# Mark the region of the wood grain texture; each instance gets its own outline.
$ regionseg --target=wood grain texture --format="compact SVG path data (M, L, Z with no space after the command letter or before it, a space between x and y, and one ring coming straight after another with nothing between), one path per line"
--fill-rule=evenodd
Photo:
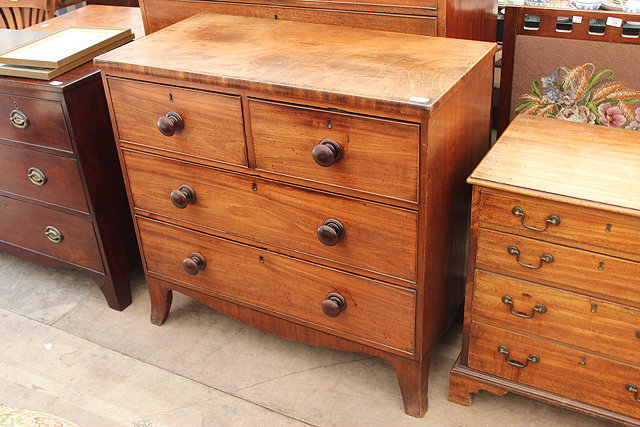
M639 306L640 300L637 290L637 279L640 275L640 263L591 252L507 234L480 228L478 236L478 249L476 265L479 268L541 283L552 284L565 289L583 291L592 295ZM542 254L551 254L554 258L552 263L543 263L541 268L535 270L521 266L516 262L516 258L507 251L508 246L516 246L520 252L520 261L538 267ZM597 287L592 284L598 282Z
M543 199L554 197L570 197L573 204L603 209L614 212L629 213L640 211L640 170L637 166L640 162L640 132L548 119L541 117L518 116L504 135L469 178L470 183L521 193L534 191Z
M335 103L345 107L352 105L383 111L401 111L409 117L418 117L438 109L464 81L470 70L479 62L495 52L495 44L397 34L352 28L202 13L95 59L95 63L108 74L135 73L210 84L219 86ZM409 98L416 96L430 98L428 103L410 102ZM323 33L322 44L317 39L317 33ZM171 66L180 62L179 71ZM324 58L321 66L317 58Z
M78 266L90 269L97 272L104 272L100 253L91 221L80 217L62 213L45 208L14 200L4 196L0 196L0 208L3 212L0 216L0 241L49 256L67 261ZM59 243L53 243L45 235L46 226L54 226L63 234L63 240Z
M446 22L445 33L446 37L488 41L492 42L496 40L497 18L497 2L490 0L446 0L446 19L440 19Z
M616 256L640 261L640 242L637 238L640 234L640 224L636 217L608 212L597 209L582 208L566 203L561 203L529 197L491 191L482 191L479 222L482 227L570 246L576 246L588 250L607 253ZM522 225L522 218L514 215L512 211L513 207L521 207L525 215L524 222L528 226L544 229L550 216L560 217L560 223L556 226L549 225L546 230L541 232L529 230Z
M59 102L3 93L1 85L0 88L0 133L1 138L18 141L36 145L42 145L64 151L72 151L61 103ZM9 119L12 111L18 109L28 118L28 124L26 128L16 128Z
M82 185L81 179L79 175L77 161L69 158L49 155L26 149L7 146L0 146L0 163L4 169L0 177L0 191L15 194L80 211L88 213L88 208ZM32 168L36 168L43 172L47 181L41 186L35 184L28 179L28 171Z
M118 126L120 139L143 145L148 145L172 152L181 152L195 157L211 159L234 164L243 165L247 164L241 106L239 98L200 91L114 79L110 79L109 84L115 118ZM158 119L170 112L177 112L184 121L184 129L178 130L171 136L165 136L158 130Z
M534 338L475 322L472 325L469 368L486 373L558 394L602 408L622 413L635 418L640 418L640 404L634 400L634 394L627 391L625 385L631 383L637 383L640 375L640 368L620 363L571 348L557 345ZM531 353L539 356L540 361L521 368L511 366L505 362L504 355L497 351L498 346L506 346L510 354L509 359L524 362Z
M594 353L611 357L634 365L640 357L640 349L637 344L638 338L635 333L639 328L640 310L609 302L604 300L493 274L477 270L475 274L475 286L472 315L474 320L504 328L521 331L525 333L549 339ZM533 307L542 304L546 309L545 313L534 313L533 318L527 319L513 315L508 305L502 302L502 296L510 296L513 301L513 310L518 313L531 316Z
M413 354L415 338L415 293L409 290L285 257L269 251L261 250L138 217L141 242L145 252L146 268L149 273L179 281L185 286L258 309L277 313L294 321L377 347ZM327 317L322 311L321 304L329 292L338 292L347 300L347 308L336 318ZM206 269L192 277L183 270L182 260L193 252L199 252L207 261ZM392 318L394 326L392 334L387 324Z
M296 176L312 182L322 182L404 200L417 202L418 192L417 186L419 139L419 125L286 105L257 100L249 100L253 141L257 169L271 171L287 176ZM342 156L336 163L328 167L323 167L316 164L311 154L314 147L328 137L340 145Z
M230 234L230 237L241 236L254 240L256 244L287 248L330 259L342 264L380 272L416 282L417 216L414 212L360 200L323 194L319 192L276 183L268 180L231 173L168 159L126 151L124 155L133 202L136 208L199 225L210 232ZM345 237L334 246L327 247L318 240L316 230L330 217L339 220L345 228ZM196 201L183 209L175 208L168 195L182 184L189 184L196 192Z

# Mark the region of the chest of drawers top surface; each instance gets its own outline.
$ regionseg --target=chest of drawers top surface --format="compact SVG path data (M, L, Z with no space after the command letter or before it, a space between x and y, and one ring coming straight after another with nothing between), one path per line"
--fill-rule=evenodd
M572 204L640 216L640 132L552 120L536 117L518 116L509 129L470 176L468 182L485 187L520 193L528 193L537 197L567 201L570 197Z
M464 80L466 75L481 61L495 52L495 44L474 42L326 25L202 13L97 58L94 62L108 74L132 73L292 97L337 103L344 106L356 106L384 111L401 112L419 117L443 103Z

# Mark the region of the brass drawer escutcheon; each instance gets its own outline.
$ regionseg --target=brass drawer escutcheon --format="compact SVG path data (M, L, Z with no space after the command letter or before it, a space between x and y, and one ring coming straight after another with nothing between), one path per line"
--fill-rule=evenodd
M560 220L559 216L554 215L550 215L545 222L545 228L539 228L531 226L525 224L525 214L524 209L519 206L512 207L512 214L517 217L520 217L522 226L529 230L539 232L543 232L548 229L549 225L556 226L560 225Z
M515 311L513 307L513 300L510 296L506 295L501 299L504 304L508 305L510 312L514 315L518 317L526 319L530 319L534 317L536 313L544 314L548 310L544 305L540 304L535 305L532 309L532 311L530 315Z
M518 264L524 267L531 269L540 269L544 263L553 263L554 259L553 255L549 254L544 254L540 257L540 261L538 266L530 265L531 264L522 263L519 258L521 253L517 247L512 245L507 248L509 254L515 257Z
M524 363L514 360L509 360L509 353L508 349L504 346L498 346L498 351L504 355L505 361L510 365L519 368L524 368L528 366L530 362L533 363L540 363L540 358L536 355L530 354Z

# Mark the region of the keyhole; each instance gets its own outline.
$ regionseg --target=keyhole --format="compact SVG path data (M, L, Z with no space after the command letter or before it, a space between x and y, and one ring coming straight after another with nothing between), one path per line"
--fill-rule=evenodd
M586 365L586 357L584 356L583 355L580 359L580 365Z
M169 100L170 102L174 102L173 96L170 92L169 94Z
M276 13L274 16L275 21L276 20L280 19L279 18L279 17Z
M605 232L609 233L610 231L611 233L612 226L611 224L606 224Z
M252 189L253 191L257 191L257 184L255 183L252 184Z
M604 268L605 262L600 262L598 268L599 271L602 271Z
M596 304L592 304L591 307L591 311L592 313L596 313L598 309L598 305Z
M332 122L331 120L327 120L326 124L327 126L327 128L331 129L332 127Z
M264 263L264 258L265 257L261 256L259 258L260 263Z
M17 102L13 102L14 106L15 109L19 109Z

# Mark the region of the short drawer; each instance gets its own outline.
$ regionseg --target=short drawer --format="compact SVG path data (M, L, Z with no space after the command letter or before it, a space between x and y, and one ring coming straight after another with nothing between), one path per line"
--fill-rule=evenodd
M92 222L86 219L26 203L14 200L8 197L0 196L0 240L7 243L50 256L57 259L61 260L99 272L104 271L101 257Z
M640 219L624 215L523 196L505 196L482 190L479 217L480 226L517 234L538 239L553 240L573 245L588 245L603 249L613 255L621 253L635 255L634 259L640 260Z
M4 145L0 145L0 162L3 166L3 171L0 175L0 190L16 194L84 212L88 212L88 209L77 165L74 159L41 153L36 151Z
M251 126L256 159L256 168L280 174L403 200L417 202L418 182L419 125L382 119L373 118L255 100L250 100ZM314 159L313 152L318 155L332 149L330 144L337 144L339 153L333 157L337 159L331 166L320 166Z
M324 331L375 346L386 346L413 353L415 333L415 291L364 278L281 255L147 219L138 217L138 225L147 271L151 274L163 276L191 288L266 312L275 312ZM323 303L331 293L339 294L346 303L346 308L335 317L330 317L323 312ZM188 274L183 267L183 260L201 256L205 266L194 275Z
M417 212L351 198L336 196L266 180L165 158L124 150L124 157L132 196L136 208L171 217L208 228L332 260L344 264L382 273L412 281L416 280ZM328 220L337 220L342 226L343 238L332 246L322 244L316 232ZM178 209L171 200L185 184L195 195L195 200Z
M537 336L551 339L593 352L632 363L637 363L640 359L640 339L637 335L640 330L640 310L582 295L476 270L474 278L473 307L472 318L476 321L497 325L509 329L515 329Z
M169 86L115 79L108 79L112 106L121 140L196 157L239 165L247 165L243 122L240 98L236 96L225 95L202 91L185 89ZM169 134L174 133L169 136L160 132L160 126ZM167 116L174 117L172 121ZM159 121L162 117L162 126Z
M636 393L628 390L628 386L640 387L640 368L579 351L570 347L561 346L516 333L479 323L472 323L468 366L472 369L560 395L572 399L640 419L640 403Z
M478 234L476 268L504 274L532 281L549 284L617 301L627 301L637 305L640 301L638 290L640 282L640 263L573 248L480 228Z
M69 152L73 151L69 137L61 102L34 98L17 96L8 94L0 93L0 138L23 142L35 145L48 147Z

